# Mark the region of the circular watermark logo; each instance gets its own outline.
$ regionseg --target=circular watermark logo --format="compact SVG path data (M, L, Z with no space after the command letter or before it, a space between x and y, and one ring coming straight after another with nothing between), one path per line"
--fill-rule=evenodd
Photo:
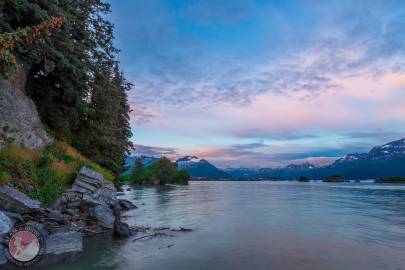
M5 254L9 261L16 265L20 267L28 267L33 265L39 261L44 253L45 248L44 245L44 238L36 227L32 226L25 226L16 228L10 233L6 239L6 243L9 251Z

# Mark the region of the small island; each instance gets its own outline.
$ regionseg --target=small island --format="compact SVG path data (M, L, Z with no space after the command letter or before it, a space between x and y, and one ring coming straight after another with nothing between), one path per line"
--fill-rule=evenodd
M149 166L144 166L141 159L137 159L133 167L132 173L128 175L120 178L123 181L131 184L146 185L154 185L177 184L186 185L190 179L190 176L186 170L179 170L176 165L176 163L174 163L167 158L163 156L155 163Z
M377 179L373 182L376 183L389 183L394 184L405 183L405 178L399 177L387 177L385 178Z
M339 175L332 175L324 177L323 182L337 183L341 183L345 181L343 176Z
M304 176L300 176L298 180L298 182L310 182L310 179L308 177Z

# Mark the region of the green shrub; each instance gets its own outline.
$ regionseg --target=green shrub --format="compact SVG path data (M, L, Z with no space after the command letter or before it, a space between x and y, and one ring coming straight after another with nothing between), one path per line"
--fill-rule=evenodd
M0 151L0 168L3 168L0 172L0 185L6 182L10 182L18 189L33 198L37 199L46 204L51 203L72 184L79 170L84 166L86 166L102 174L104 178L110 181L114 181L116 177L107 170L103 168L79 154L73 147L63 142L55 141L53 144L42 151L31 150L14 144L9 144Z
M128 177L122 178L120 179L129 179L129 182L136 184L154 184L155 182L159 182L159 184L187 184L190 178L189 174L183 170L177 170L176 165L168 159L162 156L159 161L145 168L134 170L133 174Z
M0 171L0 186L2 186L6 183L11 180L11 175L6 172L2 171Z

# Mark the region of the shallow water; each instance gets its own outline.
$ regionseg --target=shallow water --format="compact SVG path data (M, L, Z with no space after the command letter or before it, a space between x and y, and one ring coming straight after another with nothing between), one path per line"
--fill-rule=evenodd
M132 269L188 269L306 269L311 270L324 269L354 269L359 270L405 269L405 186L395 185L355 184L300 183L292 182L191 182L189 186L179 186L138 188L129 192L125 197L133 200L140 208L126 212L128 224L158 227L180 227L193 228L192 232L176 233L174 237L160 237L138 241L124 240L94 239L86 242L86 255L74 263L46 268L53 270Z

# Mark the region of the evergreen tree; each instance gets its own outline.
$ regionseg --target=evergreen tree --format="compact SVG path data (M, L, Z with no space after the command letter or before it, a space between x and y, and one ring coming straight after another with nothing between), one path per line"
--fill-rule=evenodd
M165 157L161 157L157 163L156 174L157 179L159 180L161 185L163 185L167 183L170 183L176 170L175 166L172 163L169 159Z
M132 173L133 175L142 173L144 168L142 161L140 158L137 158L135 162L134 163L133 169Z
M113 45L113 25L107 20L105 15L110 11L110 5L100 0L60 0L56 1L40 0L9 0L0 2L0 33L11 33L46 22L58 17L64 19L60 31L45 36L40 43L33 42L28 45L20 42L15 45L12 52L20 63L30 71L26 89L36 104L42 120L54 131L56 135L68 140L84 154L117 173L123 168L123 159L125 151L131 146L129 139L132 135L129 123L129 107L126 93L131 87L120 71L118 63L115 59L115 55L118 51Z
M79 147L85 154L92 157L95 161L117 173L123 169L122 167L124 155L131 145L128 138L132 135L129 124L129 109L126 92L130 88L119 71L116 63L114 67L109 66L105 64L95 78L92 89L89 105L89 109L85 117L82 121L79 129L78 136L80 142ZM113 73L110 69L114 69Z

